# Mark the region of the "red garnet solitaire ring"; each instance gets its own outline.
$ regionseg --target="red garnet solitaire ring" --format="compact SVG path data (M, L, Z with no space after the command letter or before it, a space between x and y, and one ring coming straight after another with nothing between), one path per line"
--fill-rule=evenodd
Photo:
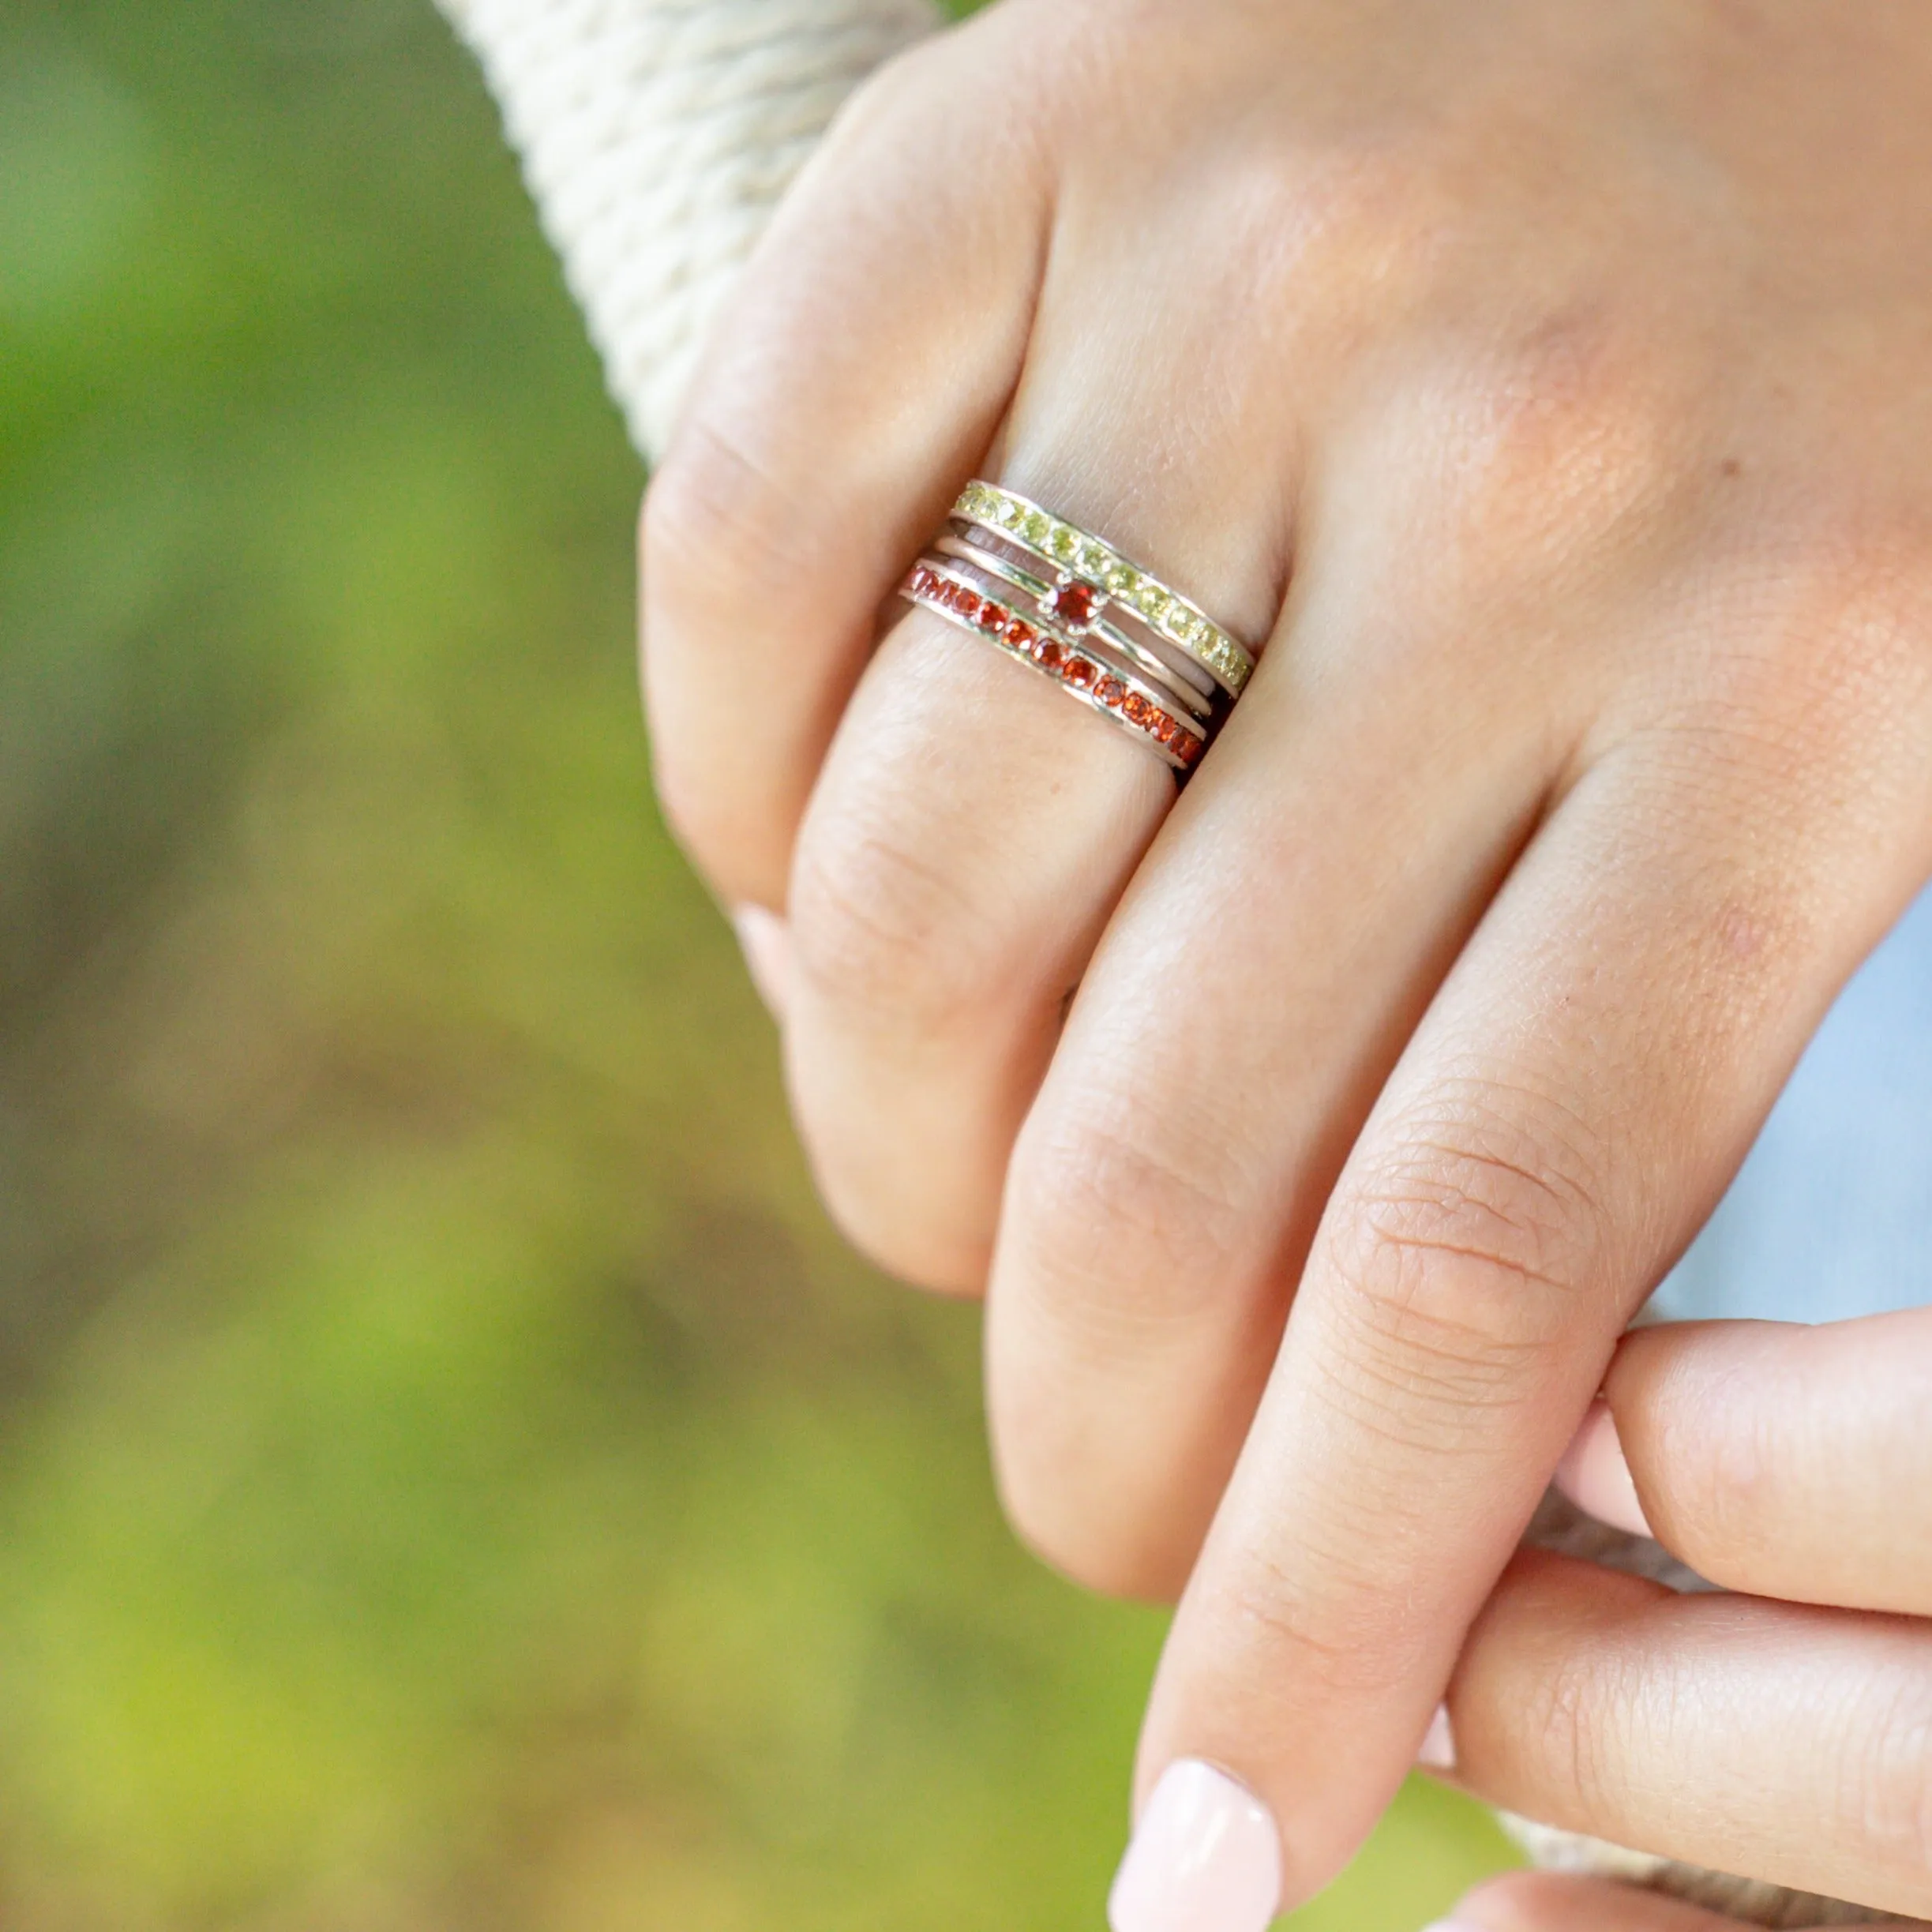
M1254 670L1253 655L1188 600L1101 540L1011 491L977 481L964 490L951 511L948 528L923 556L901 588L902 596L981 635L1054 679L1064 689L1143 741L1183 776L1195 767Z

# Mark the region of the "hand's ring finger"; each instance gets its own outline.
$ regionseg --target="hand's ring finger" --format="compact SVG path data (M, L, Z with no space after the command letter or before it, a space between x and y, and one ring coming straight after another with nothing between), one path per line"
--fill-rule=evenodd
M974 1289L984 1280L1011 1144L1052 1049L1065 1003L1116 901L1174 799L1174 779L1195 771L1254 667L1251 652L1182 591L1090 527L997 485L971 483L900 589L915 611L882 645L840 729L802 828L790 899L800 973L787 1005L787 1044L796 1101L827 1196L855 1236L889 1266L932 1285ZM1105 721L1082 718L1048 690L1049 685ZM1163 550L1164 519L1147 531Z

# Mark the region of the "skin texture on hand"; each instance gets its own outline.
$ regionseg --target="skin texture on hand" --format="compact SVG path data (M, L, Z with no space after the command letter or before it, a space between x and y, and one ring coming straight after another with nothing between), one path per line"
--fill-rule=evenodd
M1333 1877L1390 1798L1628 1319L1710 1210L1834 992L1932 872L1932 27L1922 0L1008 0L878 77L803 174L726 318L645 508L644 673L665 808L723 898L784 916L762 936L798 1120L828 1202L858 1243L911 1280L989 1296L988 1391L1002 1490L1022 1532L1070 1573L1105 1589L1181 1599L1142 1744L1141 1799L1176 1761L1216 1766L1273 1819L1284 1903ZM1154 760L980 642L916 613L878 641L878 613L963 481L1001 479L1118 544L1263 650L1254 683L1183 797Z
M1665 1547L1737 1595L1683 1595L1559 1557L1528 1552L1514 1561L1474 1628L1449 1694L1454 1775L1483 1795L1544 1821L1684 1860L1904 1914L1932 1912L1932 1308L1814 1328L1763 1322L1688 1323L1640 1330L1620 1346L1593 1430L1599 1458L1621 1457Z

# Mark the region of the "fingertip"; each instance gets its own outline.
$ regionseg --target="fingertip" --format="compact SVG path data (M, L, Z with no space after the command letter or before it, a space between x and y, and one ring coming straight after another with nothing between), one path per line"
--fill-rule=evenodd
M1446 1703L1438 1705L1417 1752L1416 1762L1423 1769L1444 1774L1454 1773L1456 1765L1456 1749L1451 1720Z
M1279 1832L1267 1806L1242 1783L1205 1761L1183 1758L1167 1766L1147 1800L1109 1896L1107 1915L1112 1932L1265 1932L1281 1904L1282 1862Z
M1655 1538L1638 1495L1612 1413L1607 1403L1594 1402L1556 1469L1554 1480L1559 1491L1577 1508L1599 1521L1631 1535Z

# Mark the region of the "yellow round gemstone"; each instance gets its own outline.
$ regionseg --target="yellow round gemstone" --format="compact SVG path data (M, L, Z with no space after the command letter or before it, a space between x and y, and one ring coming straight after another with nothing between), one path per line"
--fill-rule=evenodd
M1064 561L1072 561L1079 550L1080 541L1076 532L1066 525L1059 525L1053 529L1049 546L1055 557Z
M1131 598L1136 588L1138 582L1137 573L1130 567L1116 559L1107 567L1101 580L1110 595L1118 598Z

